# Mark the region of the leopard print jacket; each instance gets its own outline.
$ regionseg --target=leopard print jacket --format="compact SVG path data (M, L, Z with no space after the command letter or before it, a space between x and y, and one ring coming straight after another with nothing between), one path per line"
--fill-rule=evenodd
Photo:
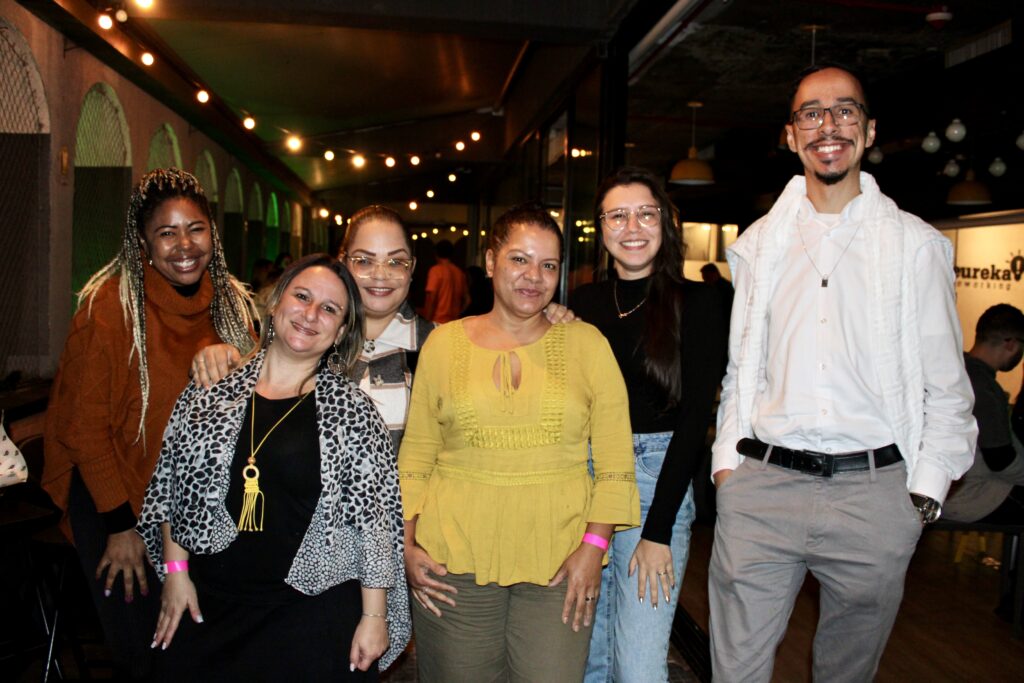
M333 374L324 366L318 371L315 396L321 458L322 491L308 528L285 581L306 595L316 595L347 580L358 579L363 587L388 588L387 613L390 646L379 662L382 671L403 651L410 637L411 625L403 556L403 522L395 456L387 429L368 397L349 379ZM222 552L237 536L237 528L225 506L231 464L247 406L262 367L265 352L261 352L206 392L190 383L176 403L166 429L159 459L148 487L137 527L160 577L164 581L162 523L169 521L173 540L196 555Z

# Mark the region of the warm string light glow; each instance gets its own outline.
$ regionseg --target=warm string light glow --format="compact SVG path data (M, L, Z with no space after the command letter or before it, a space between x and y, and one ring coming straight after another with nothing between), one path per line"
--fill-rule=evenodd
M196 98L200 103L204 104L210 101L210 95L205 89L201 89L196 92Z
M456 174L452 173L448 175L448 180L453 183L456 182L457 178Z
M353 166L358 169L362 168L366 165L366 161L365 157L359 154L353 156L351 161Z
M475 142L476 142L480 141L481 137L481 136L480 132L476 131L472 131L470 135L471 140Z
M256 127L256 123L255 119L251 116L246 116L243 120L243 126L248 130L252 130Z
M322 218L327 218L330 214L329 210L326 208L320 208L319 211L319 216Z
M340 227L343 223L343 218L341 214L335 214L334 219L335 223Z
M106 30L110 30L113 26L113 19L107 14L101 14L98 18L98 24L101 29Z
M298 135L292 134L287 137L286 141L286 145L289 150L293 152L299 151L302 147L302 139Z
M123 8L119 8L114 12L114 17L119 23L123 23L127 22L128 18L128 14Z
M147 51L141 54L140 61L146 66L152 66L155 61L153 54Z
M414 166L418 166L420 163L420 157L416 155L413 155L410 159L410 163Z
M454 146L457 151L464 151L466 146L464 142L460 140L456 142Z
M153 6L153 0L135 0L135 3L139 8L147 10Z
M392 168L396 165L396 161L393 157L389 156L385 158L385 164L388 168Z
M418 208L418 203L415 201L410 201L408 205L409 209L415 212Z
M411 235L411 239L414 241L416 241L419 239L419 235L414 233L414 234Z
M335 160L335 153L329 149L324 152L323 157L328 162Z
M436 195L432 189L428 189L424 195L428 198L432 198Z

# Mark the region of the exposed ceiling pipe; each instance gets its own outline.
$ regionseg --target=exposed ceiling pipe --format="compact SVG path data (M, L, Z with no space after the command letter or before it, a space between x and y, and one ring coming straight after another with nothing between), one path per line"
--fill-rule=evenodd
M655 63L666 47L670 46L675 39L712 0L678 0L643 38L629 52L629 85L633 85L647 69Z

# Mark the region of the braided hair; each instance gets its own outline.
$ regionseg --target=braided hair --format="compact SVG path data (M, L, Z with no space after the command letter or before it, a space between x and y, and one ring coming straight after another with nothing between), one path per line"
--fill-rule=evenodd
M144 438L144 425L148 406L150 384L146 348L145 300L142 237L145 224L161 204L168 199L184 198L194 203L209 220L212 245L212 255L208 268L214 292L210 307L210 313L216 332L223 342L232 344L244 355L253 350L255 343L251 335L253 312L251 298L245 287L228 270L219 235L205 193L194 175L178 169L155 169L143 176L131 195L120 249L117 255L90 278L78 294L78 308L88 301L90 311L95 294L113 276L120 275L119 296L125 323L132 333L132 344L128 362L137 352L139 360L139 377L142 405L136 442Z

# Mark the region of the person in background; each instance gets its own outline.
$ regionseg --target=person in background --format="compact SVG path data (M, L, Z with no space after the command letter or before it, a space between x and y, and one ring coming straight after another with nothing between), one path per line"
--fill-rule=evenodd
M798 155L805 172L790 181L770 211L726 249L736 291L732 314L728 368L722 391L712 462L718 516L708 578L713 678L724 683L770 681L776 650L808 569L821 585L820 615L813 645L813 678L819 682L872 681L902 600L905 573L924 525L938 518L951 481L968 471L978 431L971 410L973 395L963 364L961 335L955 303L951 244L937 230L898 208L860 168L865 149L875 142L875 126L861 82L846 68L821 63L803 72L793 95L785 131L788 147Z
M422 311L423 317L439 324L457 319L462 311L469 303L469 293L467 279L465 273L451 261L454 251L453 245L448 240L441 240L435 246L436 264L431 267L427 275L426 297Z
M406 569L412 591L419 680L425 683L450 683L505 680L536 683L578 681L583 677L595 607L600 597L602 559L614 528L635 526L639 521L638 496L632 462L626 388L607 342L589 323L554 325L543 314L558 285L562 250L562 233L543 207L530 205L512 208L494 223L486 256L486 268L494 284L494 308L487 314L451 322L434 331L425 344L413 388L410 416L398 461L405 519ZM594 477L588 471L588 444L593 459Z
M645 169L626 167L606 179L599 188L595 205L596 223L601 226L601 242L613 261L614 277L575 289L569 306L579 317L596 326L608 340L627 384L636 474L640 493L642 527L615 533L602 579L602 600L598 603L585 680L589 683L609 681L651 683L668 681L667 659L670 634L689 550L690 529L695 513L691 480L705 455L707 434L717 388L723 372L727 339L727 316L718 289L682 278L683 246L675 209L656 177Z
M1024 313L1010 304L998 304L986 310L978 320L974 346L964 355L967 373L975 396L973 414L977 421L979 432L974 462L958 486L954 487L944 506L944 517L955 521L1024 525L1024 446L1011 427L1008 396L996 379L997 372L1010 372L1019 365L1024 353ZM1002 618L1011 622L1016 587L1011 584L1004 591L995 612Z
M326 254L311 254L289 266L270 298L258 353L208 391L191 384L181 395L168 422L162 451L147 492L138 528L165 583L161 610L152 645L166 651L158 661L159 680L376 680L376 659L385 668L406 646L410 629L403 561L401 508L393 448L386 428L368 397L347 376L362 346L362 307L353 279L341 263Z
M254 347L249 300L243 285L230 276L205 194L194 175L175 169L159 169L146 174L132 192L118 255L89 279L82 291L51 391L45 430L44 487L64 513L64 530L72 538L90 584L106 638L114 654L119 677L145 679L150 669L149 637L159 606L159 583L145 560L145 548L134 527L160 448L161 437L176 398L188 382L189 365L198 349L222 342L247 352Z

